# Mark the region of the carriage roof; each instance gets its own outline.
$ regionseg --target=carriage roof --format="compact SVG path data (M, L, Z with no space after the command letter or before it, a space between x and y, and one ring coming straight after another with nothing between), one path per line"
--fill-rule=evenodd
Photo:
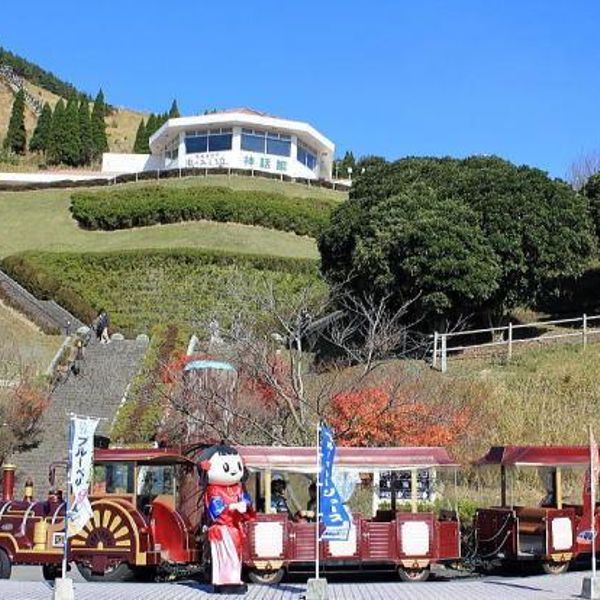
M391 470L416 468L449 467L458 466L444 447L385 447L377 448L337 447L335 462L337 467L358 470L362 468L369 471L374 469ZM281 447L259 446L238 446L237 448L244 460L246 466L251 470L269 469L274 470L306 472L317 472L317 466L316 447Z
M183 463L194 464L193 460L179 453L176 449L170 448L113 448L109 449L95 449L94 454L94 462L116 462L129 461L150 462L158 464L165 463L171 464L176 463Z
M590 446L496 446L490 448L486 454L473 464L477 465L528 466L584 466L590 463Z
M362 467L366 470L380 469L385 470L395 470L405 468L453 467L458 466L444 447L382 447L372 448L350 447L337 447L335 463L337 467L358 470ZM317 462L316 447L236 446L248 468L252 470L266 469L287 471L310 472L317 472ZM195 464L194 455L186 456L172 448L113 448L95 450L95 462L108 462L131 461L162 463L180 463Z

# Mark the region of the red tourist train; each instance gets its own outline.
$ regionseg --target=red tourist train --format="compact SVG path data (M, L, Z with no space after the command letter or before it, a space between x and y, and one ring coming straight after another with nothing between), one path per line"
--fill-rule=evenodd
M87 580L112 581L168 575L192 575L205 571L208 561L203 529L204 521L195 461L198 451L184 452L162 449L96 449L90 496L94 515L83 529L69 541L69 558ZM423 581L434 564L459 565L462 557L458 513L444 506L434 481L440 479L443 470L458 468L444 448L412 448L339 448L335 465L348 476L340 483L349 494L363 488L366 504L354 515L348 540L320 542L319 555L323 571L395 570L403 581ZM468 558L485 566L510 565L524 561L539 563L549 573L563 572L579 555L590 552L589 472L584 478L582 505L563 503L560 483L566 467L586 470L590 451L583 447L503 447L491 449L477 464L501 466L500 506L478 509L474 521L475 551ZM272 509L271 484L275 478L286 478L298 488L309 485L317 470L316 456L313 448L237 447L249 471L248 487L260 510L256 520L248 524L243 553L245 571L252 582L277 583L286 572L313 572L316 553L316 523L302 513L276 512ZM14 466L4 466L0 518L0 578L9 578L13 564L40 564L47 579L57 576L63 555L64 502L59 493L52 492L45 500L34 500L31 488L26 488L24 500L14 499ZM547 467L551 476L550 493L541 506L525 507L508 502L508 473L521 466ZM600 526L599 511L595 511L596 526ZM419 512L425 502L430 512Z

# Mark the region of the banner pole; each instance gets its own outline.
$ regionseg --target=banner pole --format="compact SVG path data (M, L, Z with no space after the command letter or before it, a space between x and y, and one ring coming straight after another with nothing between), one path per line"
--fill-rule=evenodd
M598 450L593 437L592 426L589 424L590 448L590 493L591 515L592 550L592 580L591 584L593 590L596 574L596 538L595 507L596 486L598 456L597 457Z
M317 424L317 433L316 437L317 443L316 447L317 449L317 491L316 500L315 539L316 549L315 576L317 580L319 579L320 563L319 565L320 557L319 547L320 529L320 506L321 484L321 470L320 447L320 422L318 419Z
M65 499L64 528L63 554L62 567L62 579L66 578L68 558L68 519L69 507L70 485L71 462L72 458L71 454L71 450L73 431L73 416L71 415L69 419L68 432L68 448L66 472Z

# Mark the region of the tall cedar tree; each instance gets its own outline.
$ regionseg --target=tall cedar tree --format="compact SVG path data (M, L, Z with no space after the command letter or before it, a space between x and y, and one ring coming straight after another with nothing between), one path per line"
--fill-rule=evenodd
M108 145L106 131L106 125L105 121L106 109L103 92L100 90L97 95L93 106L91 118L92 152L93 159L100 158L103 152L108 152Z
M179 118L180 116L180 112L178 108L177 100L175 99L174 99L168 114L168 118Z
M62 162L70 166L76 166L80 163L81 151L79 123L79 111L77 98L73 96L68 100L65 112L65 132L64 145L61 152Z
M49 139L46 153L48 162L52 164L58 164L62 162L63 157L62 152L64 147L65 135L65 107L63 99L61 98L56 105L53 113Z
M89 165L92 159L93 147L93 143L89 107L89 103L86 97L82 97L80 100L79 109L79 127L80 149L80 165Z
M160 125L158 116L153 113L149 117L146 126L146 134L149 139L152 135L156 132Z
M37 122L36 126L29 144L30 151L35 152L47 152L51 132L52 120L52 110L49 103L45 103L41 114Z
M13 106L6 137L4 141L4 148L9 150L17 154L25 154L26 148L26 133L24 116L25 106L25 99L24 92L22 89L16 94Z
M149 152L148 143L148 136L146 132L146 127L145 123L142 118L137 129L133 150L134 154L135 153L145 154Z

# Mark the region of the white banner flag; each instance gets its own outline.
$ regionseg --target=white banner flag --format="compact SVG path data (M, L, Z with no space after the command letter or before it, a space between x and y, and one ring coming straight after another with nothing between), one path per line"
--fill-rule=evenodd
M68 533L69 537L76 535L86 524L93 514L88 496L88 491L93 463L94 443L94 434L98 423L96 419L76 417L72 417L70 424L70 441L69 450L70 486L71 490L70 507L68 515Z

